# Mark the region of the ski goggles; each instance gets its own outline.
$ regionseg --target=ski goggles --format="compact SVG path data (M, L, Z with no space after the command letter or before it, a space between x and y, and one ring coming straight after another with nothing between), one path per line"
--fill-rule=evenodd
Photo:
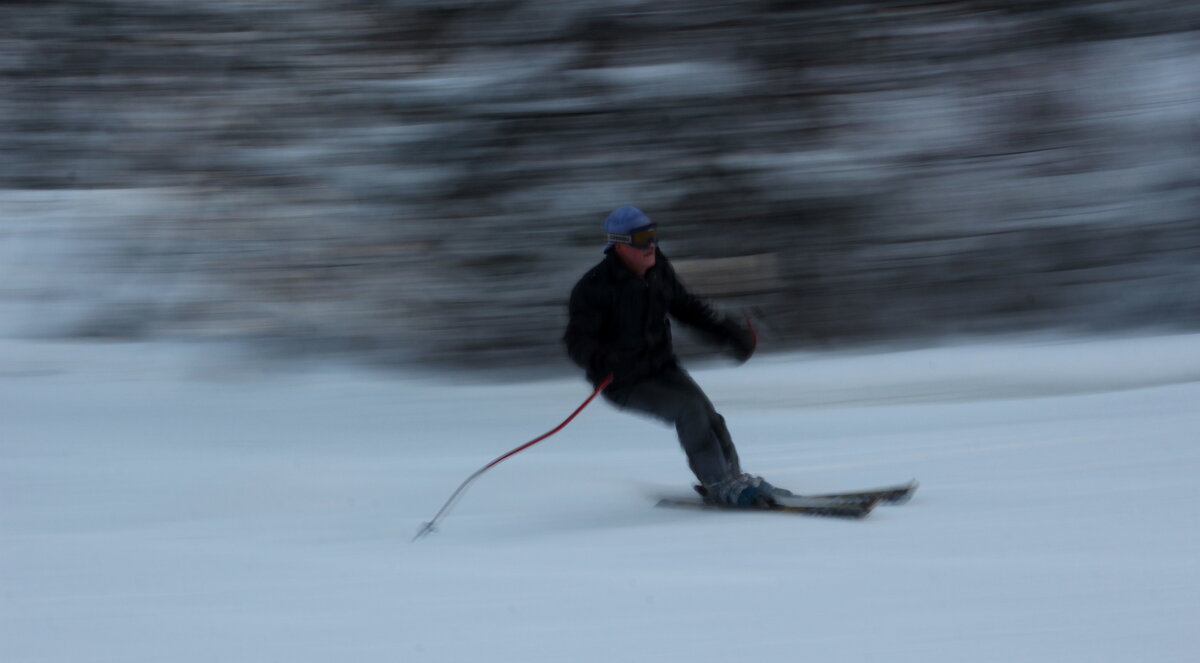
M609 242L627 244L637 248L645 248L657 243L657 235L656 224L653 223L633 230L628 234L608 233L607 238Z

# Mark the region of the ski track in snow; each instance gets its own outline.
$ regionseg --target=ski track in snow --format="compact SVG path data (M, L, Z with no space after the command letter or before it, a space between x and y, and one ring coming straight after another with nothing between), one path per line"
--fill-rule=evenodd
M17 662L78 661L690 661L770 660L963 662L1193 661L1200 652L1200 498L1195 487L1200 468L1200 334L1114 340L1040 341L851 355L764 355L741 367L696 364L692 370L729 422L747 469L800 492L866 488L918 478L923 484L911 504L879 508L866 521L654 509L656 496L688 493L689 475L671 430L596 402L563 431L481 476L431 537L409 540L465 477L493 458L555 426L590 393L580 378L487 385L325 368L268 371L195 348L0 341L0 659Z

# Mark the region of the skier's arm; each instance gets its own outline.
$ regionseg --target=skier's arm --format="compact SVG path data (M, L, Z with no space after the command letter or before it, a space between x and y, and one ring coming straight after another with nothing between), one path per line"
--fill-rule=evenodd
M757 342L753 333L731 317L719 315L708 303L692 294L678 279L673 270L668 265L667 274L672 290L670 314L681 322L701 331L717 344L725 346L729 353L740 361L746 361L754 352Z
M601 345L600 334L603 323L604 309L601 299L582 282L573 289L568 306L569 318L564 337L568 355L575 364L588 371L589 377L595 379L602 379L605 375L599 375L601 359L600 354Z

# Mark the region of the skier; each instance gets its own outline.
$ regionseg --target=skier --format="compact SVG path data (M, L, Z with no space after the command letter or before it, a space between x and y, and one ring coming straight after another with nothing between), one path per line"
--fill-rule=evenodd
M604 259L585 274L574 287L569 302L569 320L564 338L568 354L595 386L611 374L613 379L603 396L618 408L648 415L675 426L690 467L702 487L707 503L737 506L769 506L776 495L791 495L758 477L744 473L724 420L698 385L680 365L673 351L668 315L696 329L743 363L756 351L755 334L731 318L720 315L682 286L666 256L658 248L656 224L636 207L627 204L613 211L603 222L608 241Z

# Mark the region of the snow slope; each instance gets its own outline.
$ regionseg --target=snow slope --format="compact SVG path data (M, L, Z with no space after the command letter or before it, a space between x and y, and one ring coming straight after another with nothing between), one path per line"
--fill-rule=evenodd
M486 385L318 368L282 372L193 349L0 342L0 661L158 661L836 661L1007 662L1018 661L1195 661L1200 654L1200 500L1195 485L1200 472L1200 335L1118 340L1047 341L840 356L761 356L741 368L711 365L693 371L728 420L748 469L801 492L866 487L918 478L923 486L909 505L879 509L866 521L654 509L656 495L688 493L689 475L670 430L597 402L558 435L500 465L477 481L435 534L414 544L409 539L459 482L485 462L557 425L590 391L580 379Z

